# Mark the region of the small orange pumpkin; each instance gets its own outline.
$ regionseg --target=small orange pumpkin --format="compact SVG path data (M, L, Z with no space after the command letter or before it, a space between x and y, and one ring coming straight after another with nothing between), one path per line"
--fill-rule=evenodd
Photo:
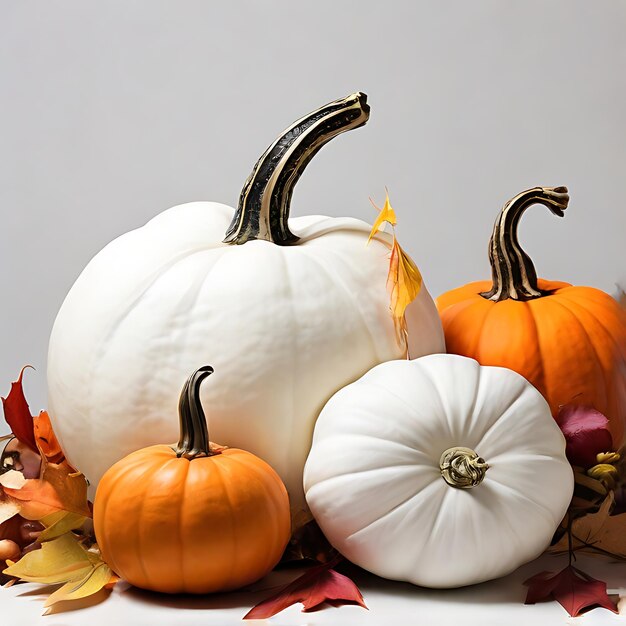
M208 365L196 371L186 382L179 401L180 440L177 446L158 445L138 450L119 461L107 471L98 485L94 506L94 524L96 537L104 559L116 573L137 587L167 593L203 593L232 590L254 582L269 572L279 560L290 537L290 510L287 492L277 473L264 461L243 450L219 447L209 442L206 421L199 395L200 383L214 371Z
M474 282L441 295L436 302L442 320L448 352L471 357L483 364L507 367L520 373L545 396L555 416L561 405L569 403L592 406L609 418L614 447L619 447L623 440L626 417L626 312L611 296L597 289L538 279L532 261L519 245L517 227L522 214L530 205L543 204L558 216L563 216L569 201L566 187L548 188L537 187L520 193L505 204L495 223L489 246L489 258L492 269L492 281Z

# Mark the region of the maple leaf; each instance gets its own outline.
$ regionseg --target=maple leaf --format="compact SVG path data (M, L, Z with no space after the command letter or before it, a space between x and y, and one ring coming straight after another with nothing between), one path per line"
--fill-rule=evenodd
M626 512L615 515L610 514L613 507L614 497L610 492L597 511L589 513L573 520L571 526L571 550L600 554L621 560L626 560ZM549 552L556 554L569 552L569 539L565 534L558 542L549 548Z
M11 429L15 437L34 451L38 451L36 445L33 422L33 418L23 392L22 380L23 374L25 369L32 366L25 366L21 371L17 380L11 384L11 388L7 397L2 399L5 420Z
M68 532L52 540L44 542L40 549L27 553L17 562L6 561L9 565L2 573L26 581L47 584L58 584L63 585L50 595L43 606L47 608L58 602L78 599L92 595L115 582L117 578L102 560L98 552L87 550L73 533Z
M552 598L560 603L573 618L579 615L584 611L595 607L603 607L618 614L617 605L608 597L606 583L594 579L570 564L562 570L555 574L551 572L542 572L532 577L523 583L528 586L528 591L525 604L532 604Z
M245 615L243 619L267 619L294 604L303 603L303 612L311 611L320 608L323 603L330 603L334 605L349 604L356 604L367 609L360 591L353 581L348 577L337 572L332 568L340 561L338 557L328 562L311 568L298 578L284 587L274 595L258 604Z
M26 518L38 520L52 513L59 511L66 511L87 517L92 516L87 499L87 483L81 472L77 472L64 460L61 464L46 463L40 479L27 479L20 489L4 488L5 493L15 499L21 502L21 515Z
M603 414L591 407L567 404L561 407L555 419L566 439L566 455L571 464L580 466L586 469L596 464L598 453L606 452L613 449L612 437L608 428L609 421Z

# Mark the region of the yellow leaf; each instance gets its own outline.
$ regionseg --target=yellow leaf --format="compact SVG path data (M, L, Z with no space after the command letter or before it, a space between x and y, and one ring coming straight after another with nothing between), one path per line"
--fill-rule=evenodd
M100 561L98 565L94 567L81 579L68 582L51 594L48 598L44 605L46 608L58 602L78 599L93 595L108 585L112 575L110 568L104 563Z
M400 339L406 342L407 336L405 313L408 306L419 294L422 284L422 276L415 263L401 247L394 236L387 282L387 287L390 293L390 309Z
M372 227L372 229L368 238L368 243L378 231L385 221L386 222L393 226L397 223L396 215L394 210L390 204L388 193L386 191L386 196L385 203L382 209L378 209L371 199L370 200L375 208L380 211Z
M39 536L37 540L39 542L49 541L62 535L72 530L81 528L87 518L84 516L73 512L65 511L58 511L47 516L39 521L46 527Z
M12 564L4 570L5 574L31 582L50 583L63 583L85 576L88 570L93 569L93 565L87 554L87 552L72 533L67 533L55 539L43 543L40 549L26 553L18 562Z

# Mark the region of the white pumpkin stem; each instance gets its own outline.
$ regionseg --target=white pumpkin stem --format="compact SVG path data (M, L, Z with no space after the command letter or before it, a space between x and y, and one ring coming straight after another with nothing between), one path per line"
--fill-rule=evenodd
M180 395L179 406L180 439L175 450L178 457L190 458L211 456L215 453L211 451L206 419L200 399L200 386L203 380L213 373L214 369L210 366L204 366L195 371L187 380Z
M369 108L366 94L358 92L341 99L331 102L296 121L275 140L257 161L241 192L238 208L226 233L224 243L242 244L254 239L262 239L281 245L292 244L299 239L289 230L288 219L293 188L309 162L326 143L341 133L364 125L369 119Z
M452 447L443 452L440 458L440 469L443 479L451 486L456 488L467 489L475 487L483 481L489 466L475 451L469 448L461 447Z
M524 301L548 295L538 288L536 272L532 261L519 244L517 229L521 215L531 205L542 204L550 209L553 214L562 217L569 201L568 191L566 187L535 187L519 194L506 203L496 220L489 244L489 259L492 270L492 287L490 291L481 293L484 298L497 302L507 299Z

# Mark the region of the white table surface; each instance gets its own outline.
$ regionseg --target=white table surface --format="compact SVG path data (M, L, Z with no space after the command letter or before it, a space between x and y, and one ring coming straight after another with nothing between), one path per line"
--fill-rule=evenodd
M559 604L553 601L530 606L523 605L526 589L522 583L529 577L543 570L557 571L566 565L565 557L543 556L539 560L526 565L507 577L491 582L456 590L431 590L383 580L358 570L353 577L361 590L369 611L357 606L327 607L315 612L303 613L300 605L293 606L267 621L261 620L240 621L246 611L270 594L265 589L288 581L296 576L296 571L290 570L274 573L256 585L260 591L242 592L211 596L169 596L145 592L119 582L112 592L100 592L96 598L54 608L51 614L42 617L45 587L33 584L19 584L7 589L0 589L0 626L131 626L222 626L266 623L281 626L328 625L371 626L453 626L457 624L465 626L555 626L566 624L589 626L608 624L626 624L626 564L608 562L590 557L579 557L577 565L591 576L607 581L609 593L623 595L619 616L603 609L595 609L582 617L572 619Z

